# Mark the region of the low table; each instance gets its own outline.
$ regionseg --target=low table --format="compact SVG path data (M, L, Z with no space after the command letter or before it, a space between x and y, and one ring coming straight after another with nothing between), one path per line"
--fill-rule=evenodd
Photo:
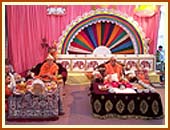
M110 93L107 91L100 91L98 88L98 84L97 82L93 82L91 88L92 93L91 98L91 104L92 108L93 116L101 119L105 119L111 117L116 117L126 119L130 117L131 118L150 119L160 119L164 117L163 113L163 109L160 95L156 92L150 93L152 92L147 93L141 92L143 93Z
M20 95L11 95L8 99L8 105L9 107L7 115L7 120L44 120L55 120L59 118L58 115L58 96L57 92L52 94L37 95L33 95L33 94L28 92L28 93Z

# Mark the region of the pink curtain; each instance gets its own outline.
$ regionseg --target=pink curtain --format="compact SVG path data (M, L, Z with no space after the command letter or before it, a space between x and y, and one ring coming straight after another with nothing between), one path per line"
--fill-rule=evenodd
M46 38L47 41L50 46L54 40L58 41L58 39L62 34L62 32L66 27L74 19L78 16L81 16L84 12L88 12L91 8L91 6L86 6L82 5L78 7L79 6L66 6L66 15L62 16L47 16L47 14L46 10L47 6L43 5L11 5L13 6L8 5L7 8L7 15L8 37L8 53L9 59L12 64L13 65L16 72L20 73L30 68L45 59L47 55L47 48L42 48L41 44L42 42L42 38Z
M118 5L116 8L122 12L127 14L128 16L132 16L138 23L142 28L142 29L146 36L146 38L150 38L149 47L149 52L150 54L154 54L156 53L157 45L158 29L159 29L160 13L160 8L158 5L158 9L156 13L151 17L140 17L136 15L135 14L134 10L135 6L133 5L124 6L122 5L123 6Z
M31 68L33 66L42 61L46 58L47 54L47 48L43 48L41 45L42 41L42 37L46 39L50 46L55 39L59 43L58 38L62 35L62 31L65 30L67 25L71 23L71 21L77 18L77 16L80 16L86 12L88 12L92 9L92 5L76 5L66 6L66 15L62 16L48 16L46 10L48 6L42 5L7 5L7 17L8 39L8 55L9 59L14 67L15 71L19 73ZM116 7L116 9L133 17L141 26L147 37L151 38L151 42L149 46L150 48L149 52L152 54L155 53L158 30L159 20L160 14L159 10L153 17L143 18L139 17L134 14L133 10L135 6L129 5L127 6L122 5ZM108 8L115 8L115 6L108 6Z

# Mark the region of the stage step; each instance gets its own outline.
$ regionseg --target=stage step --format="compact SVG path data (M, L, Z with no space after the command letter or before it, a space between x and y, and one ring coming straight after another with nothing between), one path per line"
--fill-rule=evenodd
M85 74L86 73L76 72L69 72L68 74L68 78L66 82L66 84L71 85L86 85L90 84L90 81Z

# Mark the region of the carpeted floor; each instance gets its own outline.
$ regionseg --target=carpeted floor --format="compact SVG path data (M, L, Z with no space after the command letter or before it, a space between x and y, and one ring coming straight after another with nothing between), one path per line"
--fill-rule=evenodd
M92 113L90 103L90 98L88 95L89 89L88 91L89 86L87 85L73 86L67 85L65 86L65 90L66 96L65 94L64 101L65 115L59 117L59 120L54 121L32 122L6 122L6 125L59 125L57 126L62 125L164 125L165 123L165 119L155 120L150 120L132 119L124 120L115 118L103 120L97 119L93 117L91 113ZM157 88L157 90L160 94L162 99L163 108L165 105L165 89L163 88Z

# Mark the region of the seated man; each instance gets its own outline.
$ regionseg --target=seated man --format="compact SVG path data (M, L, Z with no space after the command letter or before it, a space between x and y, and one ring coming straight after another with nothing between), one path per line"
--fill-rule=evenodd
M148 79L148 74L147 70L145 70L139 69L137 72L137 76L138 80L140 80L146 84L150 84L149 77Z
M47 59L46 57L46 62L41 66L40 71L37 77L38 78L42 78L42 80L53 80L57 81L57 77L56 77L58 73L59 68L54 62L53 63L54 59L51 55L48 55Z
M46 62L41 66L40 71L38 75L38 76L35 77L42 79L44 81L54 81L58 82L57 79L57 77L59 69L58 65L55 63L54 62L55 58L54 60L54 57L49 54L47 58L46 57ZM59 115L63 115L64 114L63 105L62 90L62 86L60 85L58 85L59 102L58 104L59 106Z
M122 65L118 64L115 58L113 57L112 56L107 64L105 64L106 71L105 69L105 76L108 75L116 74L117 76L117 80L120 81L122 77L123 73L122 69L123 71L123 69Z
M130 82L138 82L140 80L145 83L148 84L150 84L150 82L147 75L148 75L148 74L147 70L144 70L140 67L138 65L136 69L131 68L133 67L127 66L123 69L126 69L124 70L125 74L125 78Z
M14 78L18 77L16 76L20 74L14 73L14 71L11 71L11 67L9 65L5 65L5 75L9 75L7 76L10 77L10 81L8 85L8 86L12 91L16 86L16 79Z

